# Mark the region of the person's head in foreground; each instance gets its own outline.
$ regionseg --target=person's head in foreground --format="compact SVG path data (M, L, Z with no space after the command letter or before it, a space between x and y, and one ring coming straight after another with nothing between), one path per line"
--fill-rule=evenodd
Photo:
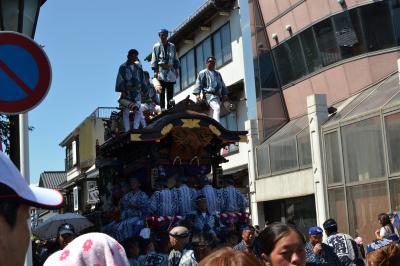
M74 227L70 224L69 223L65 223L61 225L60 225L58 229L57 239L61 249L62 249L70 243L76 236Z
M196 260L200 261L208 255L209 255L212 250L214 247L214 240L213 235L207 232L198 232L193 234L192 241L192 246Z
M246 244L248 246L252 246L255 238L255 228L253 226L249 225L242 229L242 239Z
M187 244L188 246L190 233L189 231L186 227L182 226L175 226L169 233L169 235L170 243L173 249L180 250L180 251L184 249Z
M319 227L310 227L309 230L309 239L313 247L317 244L321 244L322 242L323 233L323 229Z
M219 249L209 255L199 262L198 266L261 266L261 264L256 257L247 253L239 251L235 251L235 250L229 247L224 247L226 248Z
M11 161L4 153L0 151L0 265L14 265L18 266L24 264L25 256L30 240L30 235L28 225L28 218L30 218L29 207L32 206L47 209L57 209L63 202L63 197L59 192L54 190L36 187L30 187Z
M400 265L400 251L399 246L392 241L387 239L382 239L384 240L379 240L372 243L367 246L367 266L395 266Z
M263 230L259 235L257 239L260 254L264 265L273 266L282 266L297 265L304 266L306 263L306 255L304 247L305 243L305 239L295 226L282 223L273 223Z
M44 266L58 266L69 265L80 266L93 265L106 266L110 265L115 266L128 266L129 264L123 247L113 238L103 233L87 233L76 238L63 249L51 255L44 264Z
M329 236L337 233L338 231L337 223L334 219L330 218L323 223L323 227L327 236L329 237Z

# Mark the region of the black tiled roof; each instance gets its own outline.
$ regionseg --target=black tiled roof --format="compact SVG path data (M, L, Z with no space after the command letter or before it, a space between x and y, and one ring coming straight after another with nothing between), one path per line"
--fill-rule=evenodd
M60 184L66 182L67 178L67 175L65 171L46 171L42 173L41 173L39 181L39 187L51 188L53 189L58 188Z

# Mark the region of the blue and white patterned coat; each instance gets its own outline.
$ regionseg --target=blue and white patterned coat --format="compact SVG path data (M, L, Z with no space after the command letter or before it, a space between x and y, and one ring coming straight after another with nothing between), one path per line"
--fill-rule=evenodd
M165 46L161 44L163 43L157 42L153 47L151 62L151 66L154 71L158 72L158 80L166 82L170 82L175 83L178 76L178 71L180 64L178 56L176 51L175 44L168 42L165 50Z
M147 194L142 191L135 192L131 191L123 196L120 202L121 218L121 222L116 224L115 237L118 241L122 241L133 236L137 235L144 225L144 218L147 213L148 205L148 198ZM137 208L132 208L131 205L137 205Z
M158 105L160 104L160 100L158 95L153 85L150 81L145 81L144 84L145 85L143 90L142 91L142 102L145 103L153 103Z
M223 80L221 75L218 71L214 70L203 69L199 72L193 92L195 94L206 93L206 100L209 102L214 99L218 99L223 96L228 96L228 90Z
M173 204L173 197L172 193L169 188L165 188L160 191L155 191L151 197L150 200L150 210L152 214L160 216L173 216L175 215L174 210L175 210L175 206Z
M241 192L232 185L228 186L220 189L221 201L221 212L244 212L247 206L247 201Z
M116 82L116 86L115 91L118 92L124 92L126 95L126 99L137 103L141 103L141 92L144 88L144 76L142 68L140 64L136 64L130 65L127 61L119 67L119 69Z
M206 197L207 201L208 211L212 214L214 214L221 211L221 197L218 190L209 184L205 185L203 185L205 186L196 192L198 196L202 195L202 196Z
M197 195L196 191L194 189L190 188L185 184L183 184L178 188L173 188L172 191L173 195L174 205L176 207L175 214L177 215L184 216L191 213L195 211L195 205L194 201Z
M220 228L221 228L220 224L219 219L216 215L210 214L208 211L203 217L203 214L199 212L195 212L197 213L189 215L186 217L193 222L193 230L196 232L206 232L211 233L216 236L220 233Z
M194 251L190 249L185 248L182 252L174 249L170 252L169 257L169 266L195 266L198 264L194 255Z

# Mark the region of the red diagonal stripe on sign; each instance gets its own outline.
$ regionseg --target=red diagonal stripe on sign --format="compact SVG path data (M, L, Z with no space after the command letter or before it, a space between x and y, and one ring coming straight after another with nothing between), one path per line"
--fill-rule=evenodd
M25 93L29 95L32 94L32 90L11 70L1 59L0 61L0 69L2 69L13 81L17 83L17 84Z

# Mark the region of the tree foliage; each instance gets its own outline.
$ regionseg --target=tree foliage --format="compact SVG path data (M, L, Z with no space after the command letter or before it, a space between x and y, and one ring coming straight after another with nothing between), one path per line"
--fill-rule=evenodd
M6 153L9 153L10 149L10 125L8 117L6 115L0 114L0 145L3 144L5 145L3 147Z

